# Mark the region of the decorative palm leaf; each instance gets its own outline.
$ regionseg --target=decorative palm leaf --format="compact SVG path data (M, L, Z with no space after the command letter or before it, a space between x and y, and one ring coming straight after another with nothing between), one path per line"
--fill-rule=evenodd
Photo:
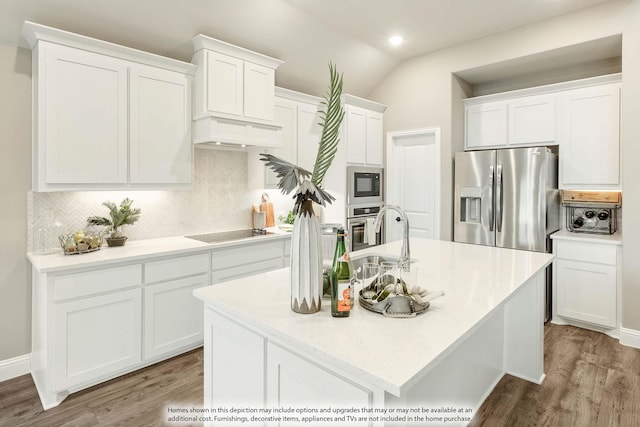
M321 119L322 133L314 168L312 173L285 160L276 157L270 154L260 153L260 160L264 161L276 174L279 179L278 186L284 194L288 194L296 189L294 212L298 212L304 200L309 199L324 206L336 199L322 188L322 181L337 152L339 129L345 114L341 104L342 84L343 86L342 75L338 74L333 64L329 62L330 84L328 92L325 98L321 103L324 107L320 112Z
M271 168L275 173L279 180L278 185L283 194L288 194L301 184L304 179L311 177L311 172L310 172L287 161L276 157L270 154L266 154L262 153L260 160L266 162L266 166Z
M329 90L321 104L326 108L322 111L320 111L321 119L322 132L312 176L312 181L316 187L320 188L325 175L333 160L336 154L339 141L338 137L340 126L345 114L341 104L341 98L343 82L342 75L338 73L334 65L329 62L330 82Z

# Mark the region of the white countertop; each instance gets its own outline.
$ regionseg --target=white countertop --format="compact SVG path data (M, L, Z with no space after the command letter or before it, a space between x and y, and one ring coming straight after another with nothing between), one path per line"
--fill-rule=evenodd
M417 268L421 287L433 290L443 290L445 294L431 302L431 307L424 313L412 319L386 318L356 305L349 318L333 318L330 314L330 300L324 299L320 313L305 315L292 312L290 306L289 269L282 269L199 289L193 293L208 305L217 309L262 334L283 344L292 350L313 356L328 366L350 373L367 383L399 396L403 390L431 369L442 358L477 327L495 309L532 276L546 267L554 259L551 254L522 251L434 240L411 239L411 254ZM352 253L354 259L369 253L400 254L400 241Z
M619 231L611 235L607 234L598 234L579 232L573 232L566 230L559 230L551 235L551 239L563 240L576 241L605 244L622 245L622 235Z
M201 252L218 248L257 243L264 240L289 238L290 234L273 229L274 234L251 237L230 241L215 243L206 243L181 236L132 241L128 241L123 247L108 247L106 241L100 250L83 254L71 255L64 255L62 250L53 254L36 254L29 252L27 256L33 267L40 273L46 273L78 268L100 267L118 263L141 260L150 256L166 256Z

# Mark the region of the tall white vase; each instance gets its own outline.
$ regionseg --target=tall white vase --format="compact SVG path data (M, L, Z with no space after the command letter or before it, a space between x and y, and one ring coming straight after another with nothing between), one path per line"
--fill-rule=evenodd
M293 229L290 263L291 285L291 309L295 312L308 314L320 311L323 290L321 233L319 223L313 211L312 200L305 200L296 216Z

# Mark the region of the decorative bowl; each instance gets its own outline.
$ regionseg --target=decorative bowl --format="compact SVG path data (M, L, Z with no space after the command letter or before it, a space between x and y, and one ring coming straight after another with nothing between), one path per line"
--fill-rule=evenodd
M86 232L81 231L73 233L65 234L57 236L64 254L67 255L74 255L97 251L101 249L103 242L103 233Z

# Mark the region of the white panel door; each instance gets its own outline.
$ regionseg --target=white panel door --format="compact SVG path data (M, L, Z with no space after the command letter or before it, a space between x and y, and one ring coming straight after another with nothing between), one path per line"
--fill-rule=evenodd
M556 98L555 94L546 94L516 98L509 101L508 113L509 127L509 145L528 144L548 144L556 141Z
M619 116L620 100L620 84L607 84L562 92L561 98L561 115L562 119L560 149L560 188L605 188L618 189L620 185L620 120Z
M204 287L209 285L208 274L202 274L197 276L146 286L144 290L144 315L145 319L144 328L144 359L146 360L179 350L194 345L203 340L203 303L193 296L193 290Z
M365 164L366 160L367 127L367 113L364 109L348 105L345 106L346 136L344 139L347 146L347 163L361 164Z
M271 122L274 118L274 109L275 73L273 69L248 62L244 63L244 107L243 114L245 118L262 120Z
M351 382L316 364L290 352L275 344L267 343L267 407L314 407L319 408L338 407L343 408L347 407L364 408L370 407L373 400L373 392ZM355 426L369 426L368 421L359 421L350 420L344 425ZM313 424L319 426L327 425L336 426L335 421L326 423L318 422Z
M263 407L265 400L265 338L257 334L226 317L207 309L205 316L204 376L204 405L209 407L230 406L237 406L259 408Z
M557 259L556 263L557 273L556 271L557 314L561 316L612 328L616 327L617 300L616 283L616 267L612 265L607 265L563 259Z
M433 130L392 133L388 149L387 168L387 203L399 206L404 209L409 219L410 229L410 236L415 237L435 239L439 238L439 190L440 186L439 173L439 131ZM386 215L386 242L402 239L404 224L395 220L398 215L393 211L388 211Z
M190 184L192 179L191 107L191 82L189 77L181 73L138 65L130 71L130 182L144 184Z
M313 172L313 168L318 150L319 142L321 138L322 129L319 124L320 118L317 105L299 103L297 110L297 124L298 142L297 146L298 164L301 167Z
M208 72L207 85L207 109L211 112L216 113L220 113L237 118L241 118L243 113L243 74L244 62L239 59L226 55L210 51L207 51L207 68Z
M383 162L383 147L384 143L383 136L383 115L375 112L368 112L366 118L366 161L367 165L378 166L382 166Z
M45 118L41 125L39 138L44 138L46 163L45 182L53 184L123 184L127 182L127 147L128 111L127 62L110 57L68 47L41 42L40 47L44 55L44 63L39 64L45 79L39 83L43 85L38 91L44 95L38 99L39 116Z
M477 149L506 146L507 142L508 134L507 106L506 102L487 102L487 103L472 105L465 108L465 149Z
M282 147L266 150L267 152L271 153L280 158L291 162L297 165L297 134L297 102L285 98L275 97L274 122L282 127ZM276 188L279 180L274 172L270 168L266 168L263 164L262 168L265 169L265 179L264 188ZM266 152L263 148L260 152ZM255 186L252 188L263 188Z
M133 289L104 295L55 304L55 340L54 344L55 360L55 378L54 391L60 391L122 370L141 362L141 289Z

